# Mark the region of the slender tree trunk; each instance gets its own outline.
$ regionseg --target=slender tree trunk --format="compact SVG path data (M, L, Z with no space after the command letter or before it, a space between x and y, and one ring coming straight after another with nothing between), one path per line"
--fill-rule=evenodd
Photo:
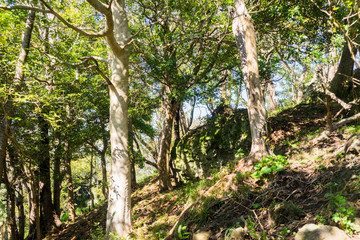
M25 213L24 204L23 189L21 188L20 187L19 192L16 202L18 210L19 215L18 216L18 223L19 239L22 240L24 239L25 233Z
M263 95L262 87L260 81L258 68L256 42L255 32L252 20L247 10L243 0L235 0L234 3L235 7L235 11L233 15L233 32L240 54L242 65L242 71L248 97L248 111L252 140L252 144L250 154L255 160L260 159L270 153L266 143L267 130L266 129L266 120L265 99Z
M16 92L20 91L22 87L24 77L23 70L23 66L25 65L27 56L29 51L32 32L35 20L35 12L29 11L26 22L26 27L25 31L23 35L21 52L18 58L15 70L14 83L14 87ZM9 96L7 101L5 105L5 110L4 117L1 123L0 128L0 182L1 182L5 161L6 150L8 138L7 137L7 133L9 132L11 121L8 117L12 118L15 114L13 109L12 96Z
M297 101L295 102L300 103L301 103L303 99L304 83L308 67L305 65L303 68L303 70L298 81L297 97Z
M157 162L159 174L159 186L161 191L166 191L172 189L170 174L170 153L172 136L172 132L173 122L177 108L177 103L169 96L170 90L168 86L164 86L162 106L163 114L162 113L163 119L163 123L162 130L159 142L159 152Z
M277 106L276 107L275 94L275 87L273 82L270 78L270 80L268 84L269 100L269 108L270 112L272 112L276 110Z
M102 176L102 192L105 200L106 199L108 198L108 194L107 177L106 160L106 152L104 151L100 151L101 162Z
M41 138L39 150L39 182L40 204L40 213L41 233L44 237L51 228L54 224L53 211L53 207L51 195L50 165L50 152L49 127L49 123L41 116L38 117L39 124L40 138Z
M92 191L93 183L93 171L94 173L93 167L94 169L93 162L93 154L91 150L90 170L89 184L89 188L91 203L91 208L94 208L95 207L94 200L94 195Z
M111 5L112 19L116 26L113 30L113 33L107 36L107 40L111 50L112 60L111 64L112 76L111 80L113 84L109 86L110 104L110 131L111 153L111 168L109 192L106 226L107 238L110 239L110 233L114 234L121 238L126 238L129 234L131 230L131 175L130 162L128 152L128 90L129 48L127 44L130 40L130 33L126 13L124 0L114 0Z
M129 155L131 163L131 185L134 190L136 186L136 175L135 164L134 147L134 134L132 126L132 120L130 116L129 120L128 125L129 123Z
M180 141L181 138L180 133L181 120L180 113L181 115L182 104L179 104L175 114L174 129L174 133L175 137L174 141L174 145L172 146L170 160L170 166L172 174L173 177L177 186L179 185L179 180L178 182L177 174L176 170L174 166L174 161L176 158L176 150L177 146Z
M76 214L75 211L75 204L74 189L72 179L71 161L72 155L72 151L70 145L70 134L67 134L66 137L64 153L65 152L64 164L65 168L65 177L67 181L68 204L69 218L71 222L75 221ZM71 130L70 125L71 123L70 106L68 103L66 106L67 131L70 132Z
M28 235L25 240L41 240L40 213L40 205L39 200L38 189L37 187L38 185L35 179L31 179L30 181L26 183L27 191L28 189L29 211L29 228Z
M57 215L60 216L61 212L60 207L60 203L61 185L62 181L61 166L61 160L62 156L61 152L62 152L61 148L62 148L61 138L62 137L58 136L59 143L56 147L54 157L53 177L53 196L54 208Z
M13 176L9 176L13 174L13 171L11 171L5 166L4 176L4 180L7 192L7 223L9 224L10 228L10 240L18 240L19 238L18 230L16 222L16 204L15 200L16 196L15 195L15 191L13 181Z
M182 107L180 114L181 120L182 123L183 121L184 134L186 134L189 130L190 129L193 122L194 117L194 113L196 102L196 97L195 95L191 101L191 107L189 123L186 126L186 122L185 115Z

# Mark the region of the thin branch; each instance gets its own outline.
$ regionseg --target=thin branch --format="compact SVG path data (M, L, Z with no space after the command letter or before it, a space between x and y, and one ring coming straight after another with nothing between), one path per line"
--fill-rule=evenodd
M15 6L8 6L0 5L0 9L9 10L24 10L33 11L41 13L47 13L52 14L52 12L48 10L34 7L25 5Z
M113 85L110 79L105 75L103 71L101 71L101 70L98 63L97 59L96 59L92 57L84 57L79 59L82 59L91 60L95 62L95 67L94 67L105 81L109 84L107 85Z

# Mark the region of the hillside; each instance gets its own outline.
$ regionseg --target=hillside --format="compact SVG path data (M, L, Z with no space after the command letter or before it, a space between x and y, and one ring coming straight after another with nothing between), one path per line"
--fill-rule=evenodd
M359 124L344 127L326 137L322 133L325 123L326 108L321 105L304 104L285 110L269 118L271 133L270 141L272 149L276 156L268 158L256 166L256 171L246 172L237 164L244 155L237 154L233 162L204 180L189 182L171 192L159 193L157 179L151 176L141 182L132 196L134 228L131 239L192 239L193 234L200 233L210 236L210 239L228 239L233 230L246 224L249 230L244 239L293 239L298 229L307 223L327 224L337 226L345 230L355 239L360 239L354 222L359 221L360 213L360 157L356 151L344 154L343 150L349 136L360 132ZM102 239L105 225L105 204L79 217L74 223L67 226L61 231L52 234L45 239ZM170 231L174 232L174 238L168 237Z

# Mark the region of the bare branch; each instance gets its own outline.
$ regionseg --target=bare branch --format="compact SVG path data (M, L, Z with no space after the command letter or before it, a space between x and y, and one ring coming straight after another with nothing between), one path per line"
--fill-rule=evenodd
M346 118L333 125L333 130L334 130L344 125L354 121L360 119L360 113L353 115L352 117Z

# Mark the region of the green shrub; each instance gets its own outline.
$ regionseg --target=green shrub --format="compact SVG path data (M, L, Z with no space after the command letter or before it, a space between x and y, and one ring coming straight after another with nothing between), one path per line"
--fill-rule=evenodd
M264 175L268 175L273 173L276 172L280 172L284 170L285 166L289 166L289 163L285 156L279 155L273 156L269 155L264 158L253 167L255 171L251 176L255 178L260 178Z

